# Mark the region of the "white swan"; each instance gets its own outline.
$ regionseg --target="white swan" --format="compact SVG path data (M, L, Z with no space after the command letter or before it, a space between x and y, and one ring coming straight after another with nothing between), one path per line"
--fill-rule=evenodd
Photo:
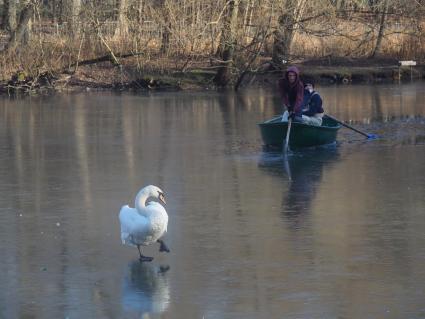
M160 243L160 251L170 252L168 248L162 240L160 239L167 230L168 220L168 215L164 207L157 202L151 201L146 205L147 199L152 198L157 199L165 204L165 199L164 194L161 189L150 184L139 191L135 199L135 209L125 205L120 209L119 218L121 226L121 239L123 244L138 248L140 257L140 261L152 261L153 257L142 256L140 246L146 246L156 242Z

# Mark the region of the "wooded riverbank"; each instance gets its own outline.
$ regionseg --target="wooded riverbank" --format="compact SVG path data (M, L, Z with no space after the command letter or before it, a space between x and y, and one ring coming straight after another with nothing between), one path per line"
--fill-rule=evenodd
M0 93L12 95L17 94L29 94L50 93L62 91L99 90L134 91L152 91L195 90L213 90L221 88L215 84L214 79L216 72L207 66L195 68L183 72L177 69L161 70L150 69L145 73L138 71L136 66L129 63L118 65L108 62L100 62L80 65L75 72L48 72L42 73L37 77L33 77L22 71L17 72L10 80L0 82ZM362 83L403 82L420 79L425 79L425 65L418 65L413 67L399 66L397 61L393 59L378 60L347 59L338 61L308 60L295 63L300 69L303 77L313 79L318 84L324 85L333 84L340 84L345 85ZM266 61L263 69L256 72L248 72L239 84L237 89L250 86L273 86L281 75L282 71L269 68Z
M0 91L9 93L13 91L33 92L79 88L116 89L125 90L228 88L237 90L245 85L260 84L279 76L287 65L298 65L304 73L324 83L351 83L402 80L423 77L423 67L398 68L398 60L412 60L423 66L425 62L425 5L420 1L382 0L365 1L351 0L340 1L328 0L309 1L305 0L204 0L152 1L120 0L99 2L75 0L70 1L32 0L20 2L13 0L0 0Z

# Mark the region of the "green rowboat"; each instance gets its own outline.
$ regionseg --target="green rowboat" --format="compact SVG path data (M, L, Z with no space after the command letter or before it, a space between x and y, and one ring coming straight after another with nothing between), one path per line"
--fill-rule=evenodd
M341 124L334 120L325 116L323 120L322 126L314 126L296 122L292 122L289 143L290 147L295 148L309 147L335 143L338 131L341 127ZM259 125L262 137L265 147L282 147L284 141L286 136L288 122L281 122L281 116L277 116L260 124Z

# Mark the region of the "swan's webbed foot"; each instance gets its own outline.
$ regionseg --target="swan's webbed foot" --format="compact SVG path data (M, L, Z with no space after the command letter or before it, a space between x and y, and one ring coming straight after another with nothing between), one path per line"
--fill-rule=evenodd
M150 257L142 255L140 248L140 245L137 245L137 246L139 253L139 257L140 255L139 260L141 262L150 262L155 258L151 257Z
M158 239L157 242L161 244L160 245L159 251L161 252L165 252L169 253L170 251L170 250L166 245L163 240Z
M158 273L161 274L165 274L170 268L170 266L168 265L163 265L159 266L159 268Z
M150 262L154 259L153 257L143 256L145 255L140 255L139 260L141 262Z

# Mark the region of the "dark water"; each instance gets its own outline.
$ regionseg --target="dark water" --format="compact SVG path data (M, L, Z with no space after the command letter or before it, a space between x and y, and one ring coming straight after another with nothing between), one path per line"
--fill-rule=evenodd
M145 96L102 94L75 94L0 101L0 318L425 318L425 107L425 84L408 85L327 87L320 90L331 114L381 138L366 142L361 135L346 129L340 130L338 146L292 154L286 163L279 153L263 153L257 123L277 113L276 98L270 91L250 90L236 94L198 93L174 93ZM148 183L158 185L165 191L170 219L166 241L171 250L170 254L158 253L158 247L147 248L146 254L156 257L152 263L139 264L137 250L120 245L118 211L123 204L132 203L137 190Z

